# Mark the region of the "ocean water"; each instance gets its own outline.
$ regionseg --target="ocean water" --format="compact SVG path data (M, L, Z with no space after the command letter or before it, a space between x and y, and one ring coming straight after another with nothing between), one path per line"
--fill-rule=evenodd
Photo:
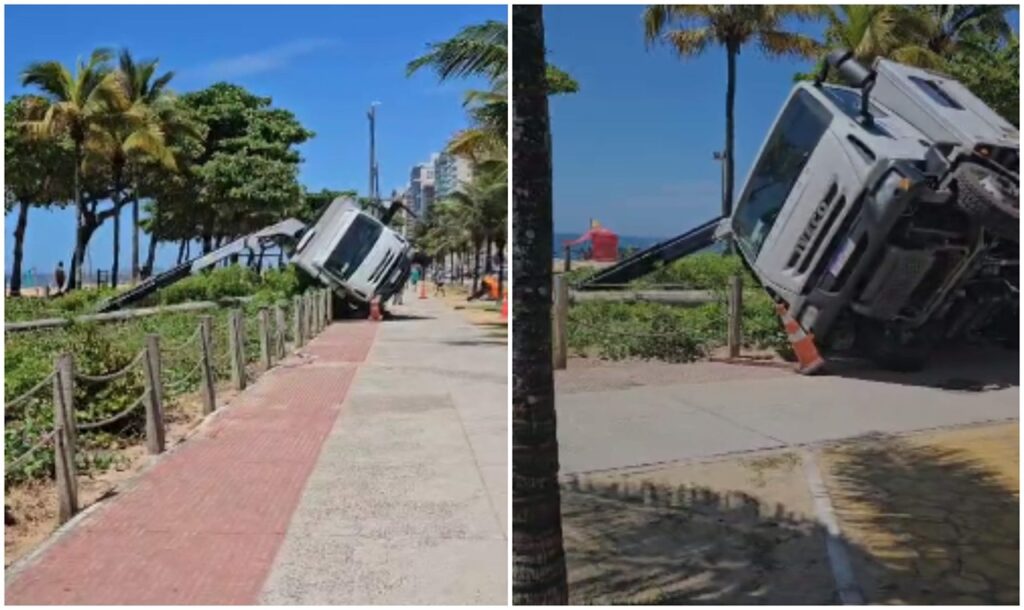
M22 272L22 288L26 288L42 287L48 285L54 287L53 272L31 272L26 270ZM95 286L96 282L96 277L95 270L83 275L83 281L86 286ZM124 284L128 283L131 279L131 270L119 273L119 283ZM4 285L9 286L11 277L9 272L5 272L4 279ZM104 279L105 285L109 280L109 275L105 274ZM161 272L165 269L158 269L157 273Z

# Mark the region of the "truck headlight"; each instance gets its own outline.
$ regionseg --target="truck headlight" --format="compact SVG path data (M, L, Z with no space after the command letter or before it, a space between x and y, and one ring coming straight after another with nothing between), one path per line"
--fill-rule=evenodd
M912 181L896 170L890 170L872 192L872 206L875 210L878 218L884 217L886 210L892 202L909 190L912 186Z
M874 193L876 200L887 203L896 197L910 189L911 181L896 170L891 170L887 174L879 186Z

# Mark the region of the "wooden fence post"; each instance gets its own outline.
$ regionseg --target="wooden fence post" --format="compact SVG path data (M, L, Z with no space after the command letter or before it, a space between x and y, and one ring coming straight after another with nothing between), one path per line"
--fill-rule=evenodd
M212 351L211 347L212 335L212 316L206 315L200 317L200 339L203 407L203 415L208 415L216 409L215 386L212 365Z
M74 420L73 395L73 360L71 354L62 354L56 358L53 392L55 435L54 440L54 452L59 524L65 523L78 512L78 496L77 475L75 463L75 442L77 437Z
M247 354L245 322L244 310L238 309L236 317L236 348L237 367L239 372L238 383L238 389L243 390L247 385L247 376L246 372L247 358Z
M322 331L324 327L324 312L323 293L322 289L317 289L314 293L313 298L316 305L316 313L318 333Z
M319 326L318 313L319 309L316 297L316 291L313 290L308 293L309 315L309 321L311 330L310 334L312 338L319 334Z
M311 340L314 336L314 328L312 322L313 318L312 305L309 290L303 296L303 305L305 333L306 340Z
M143 401L145 406L146 414L146 438L147 448L150 454L158 454L163 452L165 447L165 434L162 404L161 377L159 350L159 336L155 334L148 334L146 340L146 354L143 359L146 387Z
M564 252L565 256L564 261L564 272L569 273L571 270L571 246L567 245L564 248Z
M236 390L242 390L245 386L245 378L244 361L240 356L244 347L244 336L242 333L241 310L234 309L229 312L227 329L229 350L228 356L231 369L231 378L233 386Z
M304 344L303 338L302 311L302 300L300 296L295 296L293 299L293 332L295 340L295 347L298 348Z
M269 311L265 308L261 308L259 312L259 316L258 320L259 324L260 352L264 370L269 370L272 365L270 322Z
M553 368L558 369L567 369L567 352L568 318L569 298L568 283L564 275L555 275L553 279L553 308L554 312L553 321Z
M279 360L284 358L286 354L286 322L284 310L279 303L274 306L275 334L275 346L276 356Z
M332 289L328 288L326 291L327 322L330 323L334 320L334 294Z
M324 289L316 291L316 316L319 320L320 325L322 334L327 327L327 301L324 300Z
M742 341L742 277L738 275L730 276L729 288L728 311L728 340L729 358L739 358Z

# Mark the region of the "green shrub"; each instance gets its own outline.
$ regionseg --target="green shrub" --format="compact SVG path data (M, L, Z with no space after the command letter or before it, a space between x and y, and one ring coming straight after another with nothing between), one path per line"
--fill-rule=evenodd
M117 292L108 288L97 289L89 288L71 292L67 295L48 297L9 297L5 299L5 321L21 321L46 318L52 318L71 317L92 312L99 303Z
M148 334L160 335L164 391L168 399L189 388L177 389L186 378L192 385L197 381L194 373L198 352L194 349L174 350L195 334L200 315L212 314L214 318L214 351L222 355L226 347L226 309L212 311L171 313L134 319L122 322L75 324L65 327L7 334L5 344L5 400L9 402L34 386L52 372L55 356L68 351L74 355L76 372L94 376L104 375L121 369L133 361L142 349ZM75 381L75 417L80 424L101 421L121 412L136 401L143 391L141 362L130 369L129 374L109 382ZM53 428L52 386L46 385L26 402L5 410L5 460L9 466L40 438ZM139 409L109 428L79 433L79 442L82 450L76 458L83 473L106 468L112 464L110 450L127 444L140 442L144 430L143 411ZM7 468L4 484L53 475L52 451L44 449L35 453L19 468Z
M657 284L668 284L679 285L689 289L725 290L731 276L739 274L743 277L745 286L758 286L756 280L748 273L739 257L732 255L726 256L713 252L705 252L685 257L659 268L635 282L638 286Z
M591 355L614 360L629 358L652 359L674 362L689 362L707 356L710 351L727 343L727 308L723 300L694 307L681 307L655 303L584 302L573 306L569 312L569 347L577 355ZM743 309L744 346L773 349L783 352L790 347L767 294L746 298Z
M198 275L188 277L160 290L158 299L162 305L175 304L189 301L216 300L228 297L239 297L253 295L260 285L260 277L254 270L240 265L234 265L208 271Z

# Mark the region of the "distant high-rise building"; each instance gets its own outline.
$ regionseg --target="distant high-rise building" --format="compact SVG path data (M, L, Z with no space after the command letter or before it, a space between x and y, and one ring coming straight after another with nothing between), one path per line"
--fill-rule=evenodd
M434 170L435 198L442 199L449 196L459 190L460 186L472 180L472 168L469 161L465 158L447 153L439 153L434 160Z
M410 185L409 189L413 212L422 219L428 211L433 200L434 190L434 171L432 163L422 163L413 167L410 176Z

